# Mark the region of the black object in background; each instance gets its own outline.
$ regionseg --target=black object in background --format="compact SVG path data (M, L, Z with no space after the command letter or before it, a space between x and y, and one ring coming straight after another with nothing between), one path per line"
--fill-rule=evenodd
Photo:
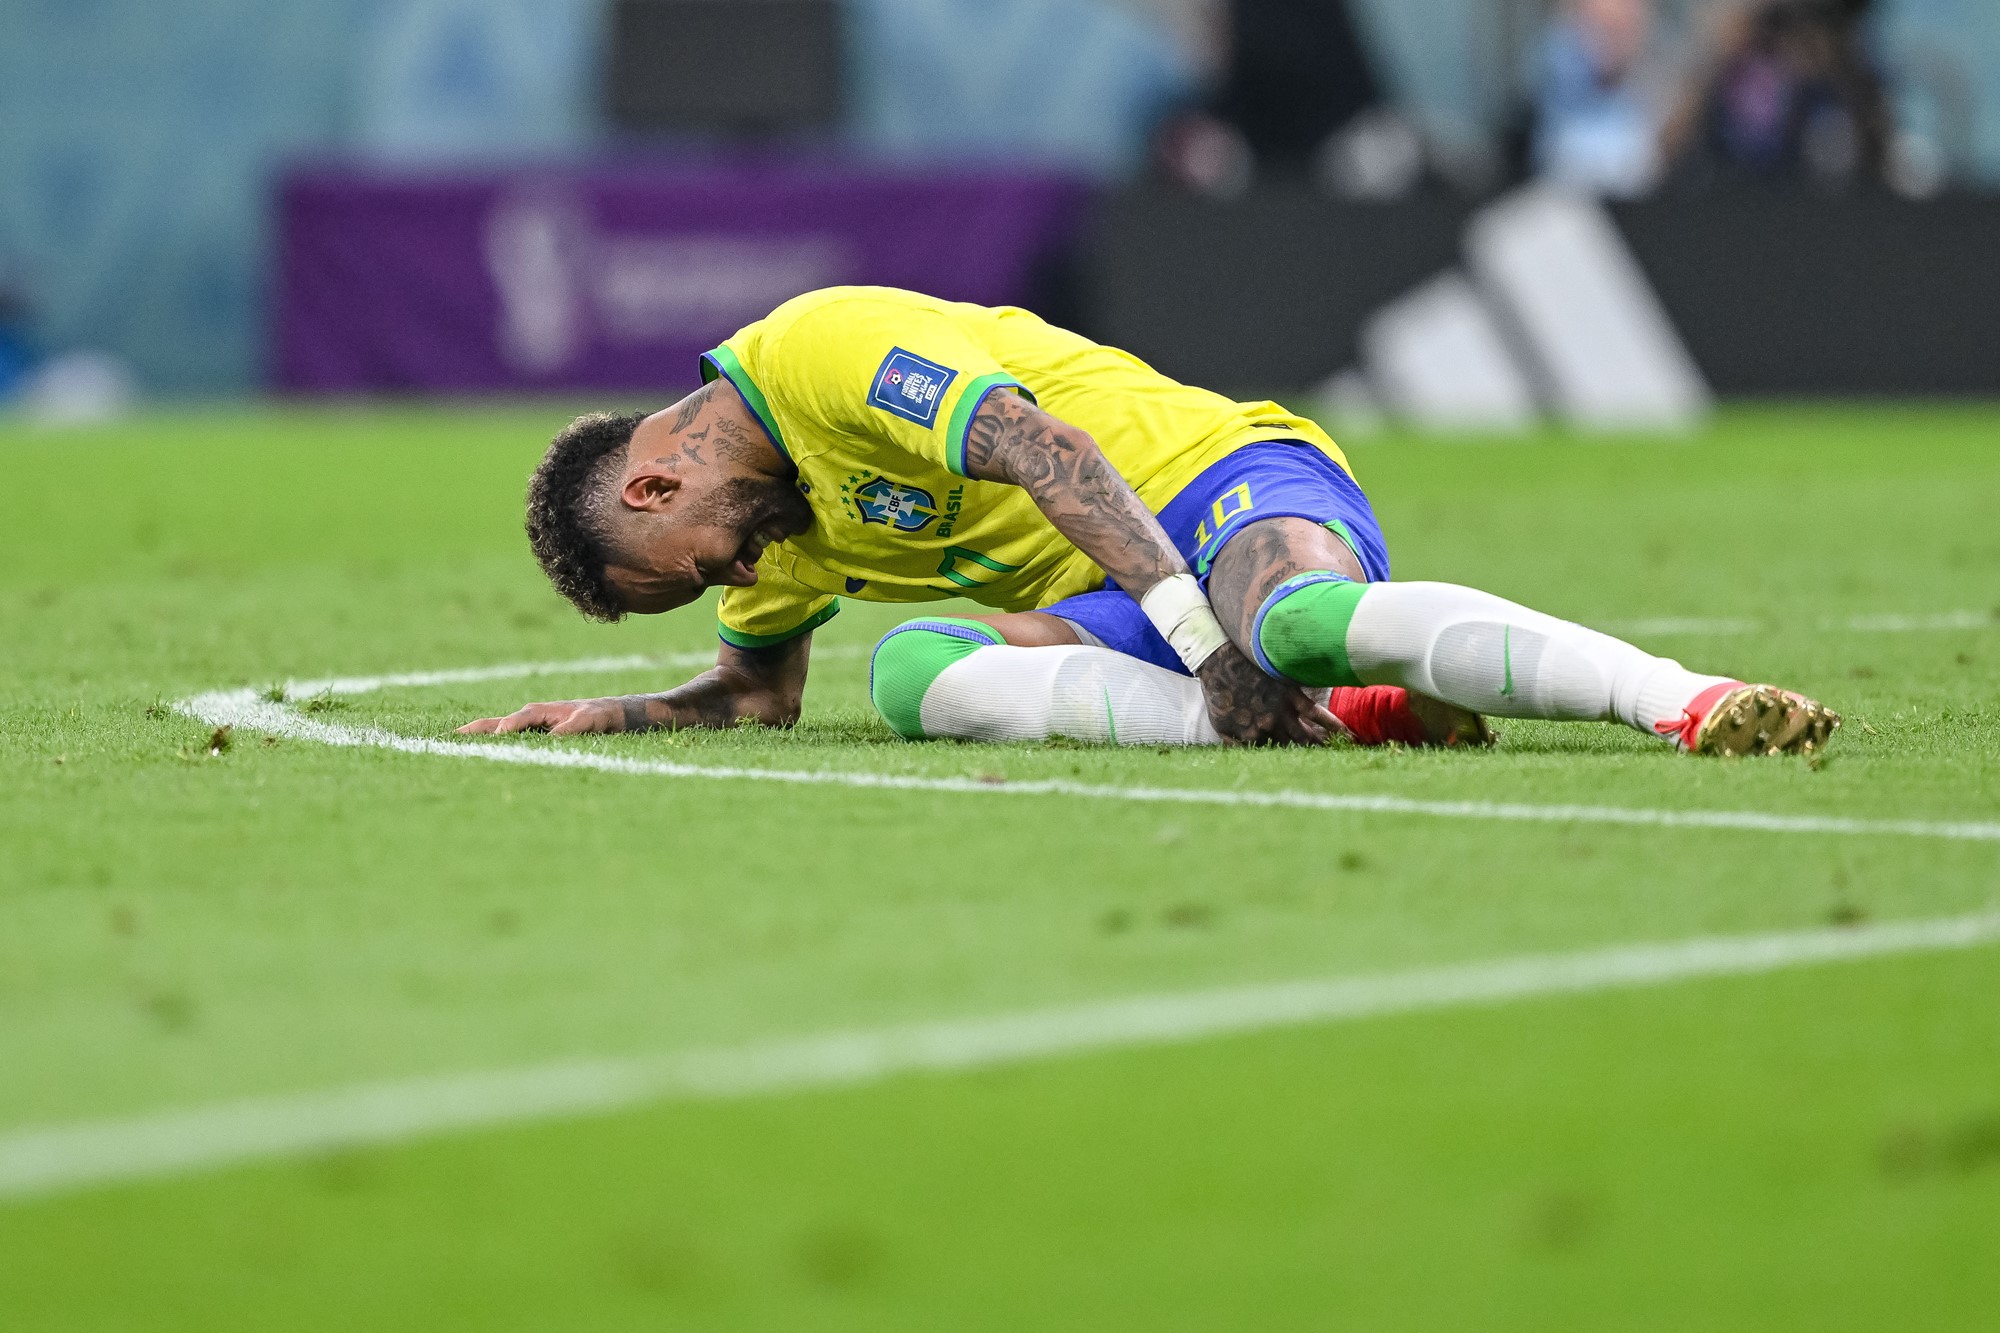
M833 128L842 113L844 70L842 25L839 0L615 0L610 33L607 90L610 115L616 127L631 134L719 134L750 137Z
M1454 198L1361 204L1331 199L1302 180L1268 182L1229 202L1193 197L1181 191L1143 185L1114 193L1101 200L1085 239L1082 287L1089 335L1126 349L1173 378L1227 392L1256 396L1309 389L1355 361L1362 324L1383 306L1459 262L1462 235L1474 205Z
M1992 239L2000 234L2000 197L1965 195L1920 202L1864 194L1836 197L1746 188L1688 198L1664 197L1613 206L1612 216L1701 369L1718 392L1728 396L1993 396L2000 393L2000 363L1989 332L2000 301L2000 268ZM1462 236L1475 205L1449 196L1380 204L1327 200L1301 182L1274 182L1224 202L1145 185L1110 194L1097 207L1083 251L1084 328L1095 338L1123 347L1175 378L1244 395L1284 394L1310 388L1356 361L1363 325L1382 306L1462 261Z
M1993 353L1993 311L2000 308L2000 266L1993 239L2000 234L2000 199L1971 195L1916 201L1866 194L1837 198L1743 187L1690 198L1667 197L1612 206L1615 220L1696 360L1718 392L1727 395L1993 396L2000 393L2000 357Z
M1328 137L1358 114L1384 101L1383 91L1344 0L1232 0L1230 11L1234 48L1228 82L1214 105L1215 114L1238 127L1258 160L1281 165L1303 165Z

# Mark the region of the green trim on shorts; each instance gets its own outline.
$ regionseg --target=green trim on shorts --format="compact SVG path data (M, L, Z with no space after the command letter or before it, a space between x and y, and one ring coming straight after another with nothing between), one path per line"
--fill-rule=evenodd
M1335 519L1321 525L1342 539L1355 559L1358 566L1365 568L1361 558L1357 542L1351 530L1343 520Z

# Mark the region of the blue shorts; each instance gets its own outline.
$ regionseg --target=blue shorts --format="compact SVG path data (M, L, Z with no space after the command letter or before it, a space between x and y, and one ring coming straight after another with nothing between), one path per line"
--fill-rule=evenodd
M1385 540L1364 492L1336 462L1308 443L1264 442L1244 447L1205 470L1158 514L1164 530L1206 588L1211 565L1224 546L1252 522L1279 517L1304 517L1332 530L1350 546L1371 583L1389 579L1389 563ZM1108 582L1105 589L1068 598L1042 610L1067 620L1118 651L1187 675L1179 658L1130 595Z

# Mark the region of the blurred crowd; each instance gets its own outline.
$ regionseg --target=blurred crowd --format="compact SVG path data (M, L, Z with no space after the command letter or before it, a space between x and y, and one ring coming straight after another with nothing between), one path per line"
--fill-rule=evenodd
M1680 53L1663 39L1654 0L1569 0L1547 28L1536 54L1532 126L1532 164L1542 175L1614 195L1637 196L1675 179L1810 180L1827 183L1867 180L1891 183L1893 140L1884 80L1864 27L1873 0L1754 0L1710 6L1701 16L1693 50Z
M44 374L58 353L98 347L126 361L137 383L182 392L237 393L264 382L276 189L288 168L326 160L401 171L513 170L627 154L791 156L945 173L1005 161L1112 187L1150 173L1219 197L1285 178L1345 199L1395 199L1426 191L1481 198L1538 175L1616 197L1747 188L1857 192L1885 186L1909 197L2000 189L2000 0L786 0L174 0L46 0L0 7L0 401L31 401L36 386L112 384L104 365L63 378ZM632 24L650 9L667 40L642 50Z
M1336 193L1356 197L1396 197L1440 176L1479 191L1531 174L1619 199L1744 183L1809 183L1824 187L1881 185L1915 197L1936 193L1945 183L1935 147L1895 130L1887 74L1873 37L1873 0L1549 0L1528 45L1505 137L1498 144L1442 142L1402 111L1376 74L1356 14L1338 0L1189 0L1212 24L1215 77L1204 104L1170 121L1157 141L1155 158L1168 174L1205 193L1232 194L1257 174L1305 168Z

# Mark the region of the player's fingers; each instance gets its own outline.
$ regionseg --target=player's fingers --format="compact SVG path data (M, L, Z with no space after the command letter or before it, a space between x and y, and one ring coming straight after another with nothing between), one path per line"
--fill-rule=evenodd
M1336 736L1352 738L1352 731L1325 705L1315 703L1310 716L1326 730L1330 738Z
M457 728L455 734L490 734L496 731L504 719L498 717L479 719Z
M1272 701L1268 709L1260 714L1257 734L1254 744L1289 745L1303 742L1298 720L1289 700L1280 695Z
M1277 720L1278 740L1286 743L1310 745L1323 745L1326 740L1326 729L1323 721L1315 716L1317 709L1312 699L1301 690L1289 687L1282 691Z
M1314 705L1313 697L1302 688L1292 684L1273 682L1279 684L1280 694L1286 707L1293 712L1302 714Z
M1310 746L1324 746L1328 739L1328 732L1324 725L1307 713L1287 715L1288 735L1292 743Z
M538 703L528 705L501 720L495 730L499 734L512 734L524 731L545 729L565 714L569 705Z
M570 706L566 715L552 722L548 727L549 735L599 734L614 730L611 717L603 707L589 704L578 704Z

